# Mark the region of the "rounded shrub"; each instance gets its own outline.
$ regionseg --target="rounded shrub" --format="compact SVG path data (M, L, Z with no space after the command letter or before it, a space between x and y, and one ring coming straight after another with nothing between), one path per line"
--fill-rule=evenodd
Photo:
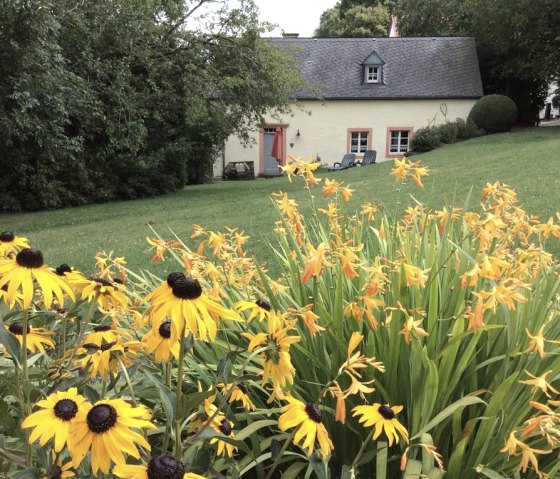
M515 123L517 119L518 110L516 105L512 99L506 96L500 95L488 95L478 100L469 113L469 119L472 119L478 127L489 133L496 133L509 131Z
M414 135L411 146L412 152L425 152L430 151L443 145L435 128L429 127L425 127L417 130Z

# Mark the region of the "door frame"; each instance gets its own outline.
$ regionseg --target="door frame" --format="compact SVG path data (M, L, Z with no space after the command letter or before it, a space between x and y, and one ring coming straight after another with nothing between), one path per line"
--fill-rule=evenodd
M259 176L265 176L265 166L264 137L265 133L264 132L265 128L270 129L275 128L273 129L280 128L281 132L282 157L279 164L283 166L286 164L287 154L287 134L286 134L289 124L285 123L267 123L260 126L259 129Z

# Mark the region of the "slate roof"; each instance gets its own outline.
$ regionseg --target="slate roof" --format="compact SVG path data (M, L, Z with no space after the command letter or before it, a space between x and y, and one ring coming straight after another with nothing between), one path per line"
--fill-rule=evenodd
M301 73L307 84L306 88L296 95L297 99L317 99L317 88L323 99L394 99L417 98L480 98L483 94L474 37L399 37L394 38L340 38L336 39L318 38L274 38L268 40L279 48L293 51L300 63ZM374 52L384 61L381 83L364 83L364 62Z

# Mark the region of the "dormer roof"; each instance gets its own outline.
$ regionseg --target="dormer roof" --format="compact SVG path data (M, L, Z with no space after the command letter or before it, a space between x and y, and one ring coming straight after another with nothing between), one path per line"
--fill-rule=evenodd
M382 65L385 63L379 55L374 51L372 51L368 57L363 61L363 65L366 66L373 66Z

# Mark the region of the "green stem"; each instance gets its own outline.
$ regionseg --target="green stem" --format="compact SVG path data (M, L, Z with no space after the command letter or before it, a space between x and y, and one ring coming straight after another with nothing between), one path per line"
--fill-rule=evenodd
M297 428L293 430L284 443L281 450L280 451L275 460L265 479L269 479L271 478L273 473L278 465L281 459L289 444L290 444L294 437L297 430Z
M176 401L175 410L175 456L180 460L182 456L182 446L181 433L182 433L180 412L182 396L183 366L185 351L185 346L186 328L183 327L180 339L180 348L178 361L177 376Z
M126 368L122 361L122 360L119 355L118 360L122 371L125 377L131 396L131 400L134 407L137 407L137 402L136 398L130 377Z
M367 446L371 441L376 428L372 428L366 439L363 443L357 455L352 463L351 467L353 470L356 466L359 460L363 454Z
M24 382L23 387L23 415L28 416L31 411L29 392L30 392L29 383L28 360L27 342L28 330L28 310L24 308L23 313L22 349L22 373ZM30 433L29 429L26 429L26 466L31 468L32 456L31 444L29 442L29 437Z

